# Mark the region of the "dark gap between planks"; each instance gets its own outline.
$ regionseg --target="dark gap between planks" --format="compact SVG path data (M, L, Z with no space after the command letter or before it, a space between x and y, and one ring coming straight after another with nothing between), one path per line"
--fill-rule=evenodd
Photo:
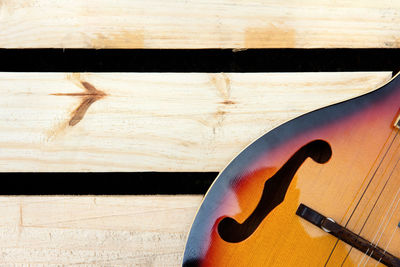
M216 172L135 172L131 173L127 172L95 173L66 173L0 173L2 184L0 188L0 195L148 195L159 194L163 195L176 194L205 194L218 173Z
M0 49L0 71L23 72L307 72L330 71L400 71L400 49L252 49L237 51L230 49L200 49L196 50L184 49L105 49L98 50L89 49Z

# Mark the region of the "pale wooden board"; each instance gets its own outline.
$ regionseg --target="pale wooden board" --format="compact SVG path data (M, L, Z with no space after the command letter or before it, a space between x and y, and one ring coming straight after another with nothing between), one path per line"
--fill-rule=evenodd
M267 131L288 120L312 110L356 96L363 94L385 83L392 75L388 72L355 73L223 73L216 74L196 73L96 73L75 74L57 73L0 73L0 171L215 171L219 171L248 144ZM97 99L89 108L80 121L75 112L82 102L86 103Z
M0 266L7 266L58 266L62 265L89 266L180 266L182 258L187 235L202 197L198 196L102 196L75 196L29 197L0 197Z
M379 48L400 48L400 1L384 0L379 1L373 0L306 0L302 1L294 0L281 1L273 0L248 1L244 0L206 0L190 1L168 0L81 0L77 1L61 0L0 0L0 47L9 48L47 48L51 47L66 48L269 48L273 47L306 48L318 47L323 48L341 47L356 48L374 47Z

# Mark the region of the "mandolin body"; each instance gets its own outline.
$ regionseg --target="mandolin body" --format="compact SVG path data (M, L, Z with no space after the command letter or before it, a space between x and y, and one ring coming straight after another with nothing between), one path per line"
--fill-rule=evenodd
M339 266L354 266L360 263L364 266L384 266L375 259L356 249L297 215L296 212L300 204L306 205L397 257L400 257L400 162L400 135L395 123L400 114L400 76L397 76L384 86L368 94L314 111L292 120L276 128L259 138L239 154L220 174L206 195L193 223L186 246L183 262L184 266ZM234 220L243 227L231 226Z

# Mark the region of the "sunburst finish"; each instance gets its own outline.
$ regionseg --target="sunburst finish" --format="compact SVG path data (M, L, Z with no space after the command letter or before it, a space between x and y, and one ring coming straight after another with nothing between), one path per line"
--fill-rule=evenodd
M361 266L374 266L382 264L296 215L297 208L302 203L327 216L376 245L386 250L395 256L400 257L400 163L400 132L394 125L400 113L400 75L384 86L368 94L303 115L280 126L261 137L249 146L229 164L216 180L207 194L199 210L189 235L184 256L184 266L341 266L354 266L361 263ZM283 201L274 207L261 221L249 236L238 242L230 242L221 237L218 226L224 218L231 218L242 224L255 209L259 203L267 180L274 176L297 151L307 144L316 140L322 140L330 145L332 154L328 161L322 164L308 157L296 171L283 195Z

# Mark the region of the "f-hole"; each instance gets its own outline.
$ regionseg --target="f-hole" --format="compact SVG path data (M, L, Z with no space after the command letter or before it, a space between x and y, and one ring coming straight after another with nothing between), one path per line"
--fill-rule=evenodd
M300 148L276 173L265 182L261 198L254 210L244 222L240 223L230 217L226 217L219 222L218 227L218 232L221 238L226 242L235 243L243 241L253 234L266 216L283 201L289 186L296 172L308 157L312 158L316 162L320 164L326 163L331 158L332 152L330 145L326 141L320 140L315 140Z

